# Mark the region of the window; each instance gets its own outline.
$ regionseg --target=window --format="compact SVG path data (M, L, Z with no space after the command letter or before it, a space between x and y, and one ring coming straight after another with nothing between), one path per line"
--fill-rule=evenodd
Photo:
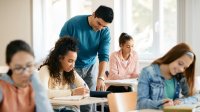
M36 57L36 62L40 62L39 63L45 58L46 58L49 53L49 51L53 48L56 41L58 40L60 31L65 22L70 18L76 15L91 14L92 12L92 0L34 0L33 3L33 46Z
M92 0L71 0L70 3L72 5L68 5L70 6L70 15L71 13L70 17L73 17L77 15L88 15L92 14Z
M122 6L126 14L126 16L124 16L122 24L124 24L126 29L123 31L127 32L132 35L135 41L135 48L138 53L141 60L151 60L161 56L173 46L177 43L177 1L175 0L125 0Z

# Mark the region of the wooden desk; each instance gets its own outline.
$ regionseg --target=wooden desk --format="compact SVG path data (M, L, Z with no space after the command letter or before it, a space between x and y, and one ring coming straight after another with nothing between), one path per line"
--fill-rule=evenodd
M103 112L104 108L104 103L108 102L107 98L100 98L92 97L88 97L80 100L75 101L65 100L60 100L50 99L51 104L55 106L75 106L73 105L80 107L82 105L92 104L101 103L101 108L102 112Z
M107 98L100 98L92 97L88 97L80 100L75 101L65 100L60 100L50 99L50 101L52 104L52 105L67 106L76 105L77 106L89 104L99 103L103 103L107 102Z
M128 112L163 112L163 110L159 110L151 109L145 109L141 110L133 110Z
M138 82L137 79L125 79L121 80L105 80L105 84L107 85L120 86L127 86L131 87L132 91L137 91L137 86Z

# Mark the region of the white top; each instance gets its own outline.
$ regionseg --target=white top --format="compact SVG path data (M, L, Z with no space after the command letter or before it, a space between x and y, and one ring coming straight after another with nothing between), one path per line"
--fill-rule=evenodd
M42 84L47 91L48 89L48 94L49 98L56 97L68 96L71 95L71 90L74 89L74 88L71 88L71 86L67 84L64 85L60 84L59 84L52 86L52 82L53 83L50 77L50 73L47 65L44 66L43 65L39 71L39 76L42 83ZM84 86L85 86L86 83L85 82L78 74L79 73L75 72L75 80L73 86L74 84L75 88Z

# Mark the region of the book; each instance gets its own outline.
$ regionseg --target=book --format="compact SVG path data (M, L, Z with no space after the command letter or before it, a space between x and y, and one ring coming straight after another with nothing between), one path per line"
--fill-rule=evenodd
M78 101L85 98L85 96L81 95L77 95L75 96L71 96L61 97L57 97L51 98L54 100L60 100L73 101Z
M166 112L196 112L196 106L198 105L188 104L184 104L180 105L172 106L164 107L163 111Z

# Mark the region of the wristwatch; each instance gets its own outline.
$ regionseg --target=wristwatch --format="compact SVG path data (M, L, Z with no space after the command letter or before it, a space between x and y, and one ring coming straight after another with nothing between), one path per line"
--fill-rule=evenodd
M98 77L98 79L105 81L106 80L102 77Z

